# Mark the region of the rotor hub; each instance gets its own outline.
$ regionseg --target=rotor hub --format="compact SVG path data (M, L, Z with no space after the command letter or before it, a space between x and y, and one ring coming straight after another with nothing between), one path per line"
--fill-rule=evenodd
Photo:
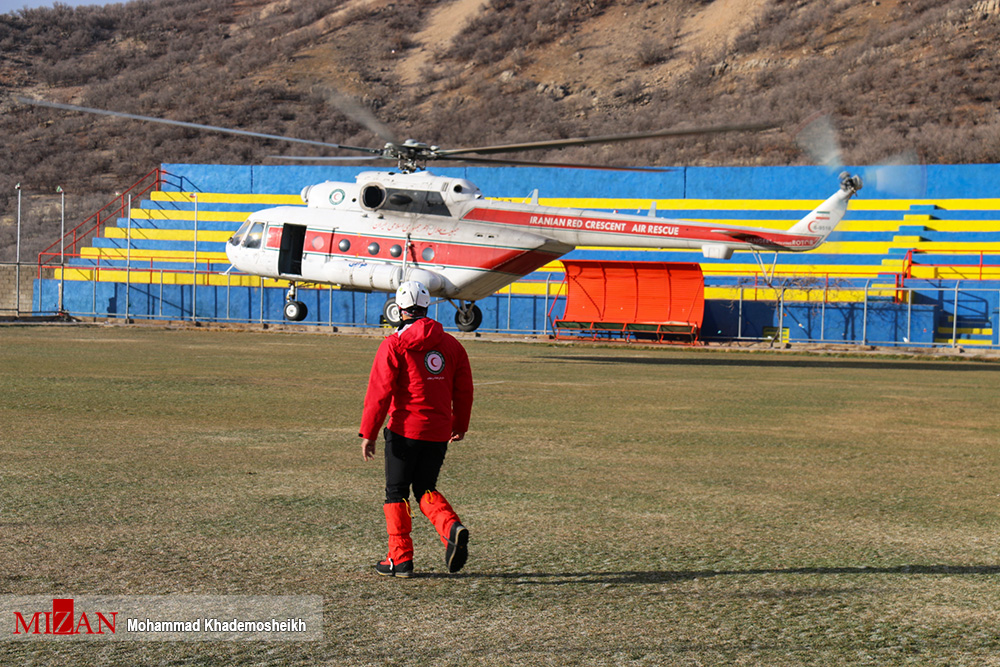
M427 162L436 158L439 147L409 139L402 143L387 142L382 151L383 158L396 160L399 170L403 173L411 173L426 169Z
M845 171L840 174L840 185L841 189L847 192L855 193L864 187L860 175L852 175L848 172Z

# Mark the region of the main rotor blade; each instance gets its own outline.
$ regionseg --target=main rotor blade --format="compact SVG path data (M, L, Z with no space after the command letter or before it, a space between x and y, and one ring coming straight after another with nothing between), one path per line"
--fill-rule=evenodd
M388 143L398 143L392 130L384 124L368 109L355 99L346 96L333 89L323 88L322 93L327 101L336 107L346 116L367 129Z
M813 162L825 168L829 173L834 173L843 169L842 151L836 133L829 115L821 114L815 114L806 120L802 127L795 135L796 141Z
M773 124L745 124L743 125L727 125L701 128L664 130L640 133L565 139L479 147L442 150L435 153L440 157L473 153L483 155L506 152L515 152L607 143L617 143L647 139L691 136L730 132L749 132L762 131L775 128Z
M485 164L501 166L522 166L597 170L614 171L649 172L664 172L675 171L671 168L641 167L617 167L613 166L571 163L560 163L506 159L495 159L464 156L443 156L438 159L475 164Z
M663 172L674 171L674 168L638 167L621 167L572 163L555 163L549 162L480 158L464 156L439 158L444 161L503 166L521 166L584 169L615 171L654 172ZM310 156L268 155L267 159L315 162L348 162L386 160L392 160L392 158L377 156Z
M139 115L80 106L68 104L64 104L15 96L16 101L26 104L63 110L109 116L195 129L273 140L349 150L372 154L380 154L382 150L369 148L349 146L326 142L296 138L201 124Z
M296 161L331 162L342 161L364 161L387 160L394 160L394 158L385 157L380 155L342 156L304 156L282 155L267 155L267 159L287 160Z

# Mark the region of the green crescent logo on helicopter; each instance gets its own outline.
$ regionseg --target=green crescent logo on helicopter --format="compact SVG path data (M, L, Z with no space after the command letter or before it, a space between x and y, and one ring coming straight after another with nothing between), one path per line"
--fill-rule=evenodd
M340 189L336 189L329 194L329 200L332 205L338 205L343 202L346 196L344 190Z

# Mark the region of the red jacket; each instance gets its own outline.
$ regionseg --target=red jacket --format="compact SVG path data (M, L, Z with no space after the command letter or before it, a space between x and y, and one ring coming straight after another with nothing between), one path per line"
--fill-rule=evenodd
M390 430L408 438L446 443L454 433L464 433L468 430L473 400L473 382L467 353L457 339L444 331L440 323L430 318L421 318L384 339L375 356L365 397L362 421L359 436L375 440L388 413Z

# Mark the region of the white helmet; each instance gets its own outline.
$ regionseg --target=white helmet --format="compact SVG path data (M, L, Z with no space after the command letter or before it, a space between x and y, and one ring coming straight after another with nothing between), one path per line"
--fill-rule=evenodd
M396 292L395 301L397 306L403 310L408 310L416 306L426 308L430 305L430 295L426 287L418 281L408 281L401 284Z

